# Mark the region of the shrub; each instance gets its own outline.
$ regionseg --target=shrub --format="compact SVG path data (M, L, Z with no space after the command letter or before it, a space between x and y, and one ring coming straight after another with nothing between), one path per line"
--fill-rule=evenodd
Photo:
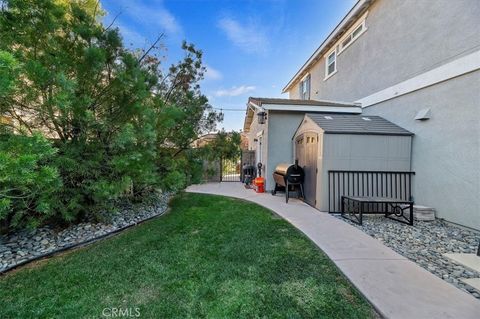
M12 91L14 84L16 75L18 68L18 63L13 56L13 55L7 52L0 50L0 98L1 98L7 95Z
M56 152L49 141L40 135L30 137L19 135L1 135L0 140L0 219L3 223L13 227L27 226L34 227L46 219L53 216L58 202L58 195L62 185L57 169L51 165L51 160Z

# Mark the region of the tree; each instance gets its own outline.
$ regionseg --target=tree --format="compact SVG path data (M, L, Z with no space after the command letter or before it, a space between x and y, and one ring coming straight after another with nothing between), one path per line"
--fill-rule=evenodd
M240 145L241 143L241 137L240 133L233 131L228 133L222 130L216 134L215 139L211 143L206 145L206 154L212 159L234 159L238 157L241 153Z
M12 54L4 51L0 51L0 100L6 97L11 93L14 88L15 84L15 80L17 76L18 63Z
M118 28L103 25L100 20L103 11L96 0L6 0L1 3L0 22L0 65L8 65L8 75L15 73L15 84L10 78L0 83L0 111L13 120L10 124L19 133L32 135L39 132L54 141L55 155L50 160L60 174L63 184L56 210L63 219L72 220L87 212L109 209L113 200L123 196L139 197L157 187L168 189L182 187L188 179L188 157L183 153L198 134L214 129L221 116L213 111L206 97L200 93L199 81L203 78L202 53L191 44L183 43L185 57L165 71L160 61L162 35L146 50L129 50L124 47Z

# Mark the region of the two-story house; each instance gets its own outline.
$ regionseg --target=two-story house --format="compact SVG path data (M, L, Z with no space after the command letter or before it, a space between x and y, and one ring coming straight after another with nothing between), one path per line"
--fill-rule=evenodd
M345 112L379 116L415 134L411 151L411 170L416 172L413 185L416 203L436 208L438 218L480 230L480 0L405 0L401 1L383 0L359 0L318 48L284 87L283 92L289 94L289 99L272 101L253 97L249 101L244 129L249 135L250 147L260 153L258 159L268 166L266 174L270 174L278 162L292 162L293 156L292 136L306 112ZM266 113L266 123L259 126L257 113Z

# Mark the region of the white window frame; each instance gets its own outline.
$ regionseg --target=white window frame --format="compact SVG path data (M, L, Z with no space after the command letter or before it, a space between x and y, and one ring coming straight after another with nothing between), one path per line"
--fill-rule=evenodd
M325 56L325 76L324 81L331 77L332 76L337 73L337 49L336 51L337 46L335 46L333 50L329 51ZM329 58L334 52L335 54L335 58L333 62L329 64ZM330 73L328 73L329 66L333 63L334 63L334 70Z
M300 94L300 99L303 100L309 100L310 98L310 93L305 99L305 95L311 91L311 80L310 73L307 73L302 79L300 82L301 91ZM307 87L307 81L308 79L308 85Z
M339 49L337 55L339 55L345 50L354 42L364 33L367 31L366 20L368 14L368 10L359 20L357 23L354 24L338 42L338 45ZM362 29L358 35L354 36L353 35L353 34L361 25ZM350 41L344 47L343 44L344 42L350 38Z

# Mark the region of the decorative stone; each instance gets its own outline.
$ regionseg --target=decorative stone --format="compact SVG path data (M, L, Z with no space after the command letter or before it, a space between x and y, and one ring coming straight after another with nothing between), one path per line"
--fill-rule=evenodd
M139 205L126 205L119 210L117 214L111 215L105 213L104 223L99 223L85 222L80 224L74 225L59 231L54 231L47 226L33 231L20 231L7 235L0 236L0 243L7 243L5 244L0 244L0 272L16 265L21 262L33 259L44 254L53 252L63 247L93 239L120 229L128 225L132 225L151 217L160 215L166 212L170 198L174 194L165 192L161 194L157 194L156 199L149 204Z
M480 292L460 280L466 278L480 278L480 272L476 272L459 265L442 255L446 253L464 253L475 254L478 246L479 233L468 229L462 228L438 219L431 221L415 221L413 226L406 225L381 216L369 215L364 216L362 227L346 219L342 218L338 215L338 218L347 222L363 231L369 235L379 240L385 245L391 248L400 254L413 261L430 272L460 289L464 289L470 293L475 297L480 299Z

